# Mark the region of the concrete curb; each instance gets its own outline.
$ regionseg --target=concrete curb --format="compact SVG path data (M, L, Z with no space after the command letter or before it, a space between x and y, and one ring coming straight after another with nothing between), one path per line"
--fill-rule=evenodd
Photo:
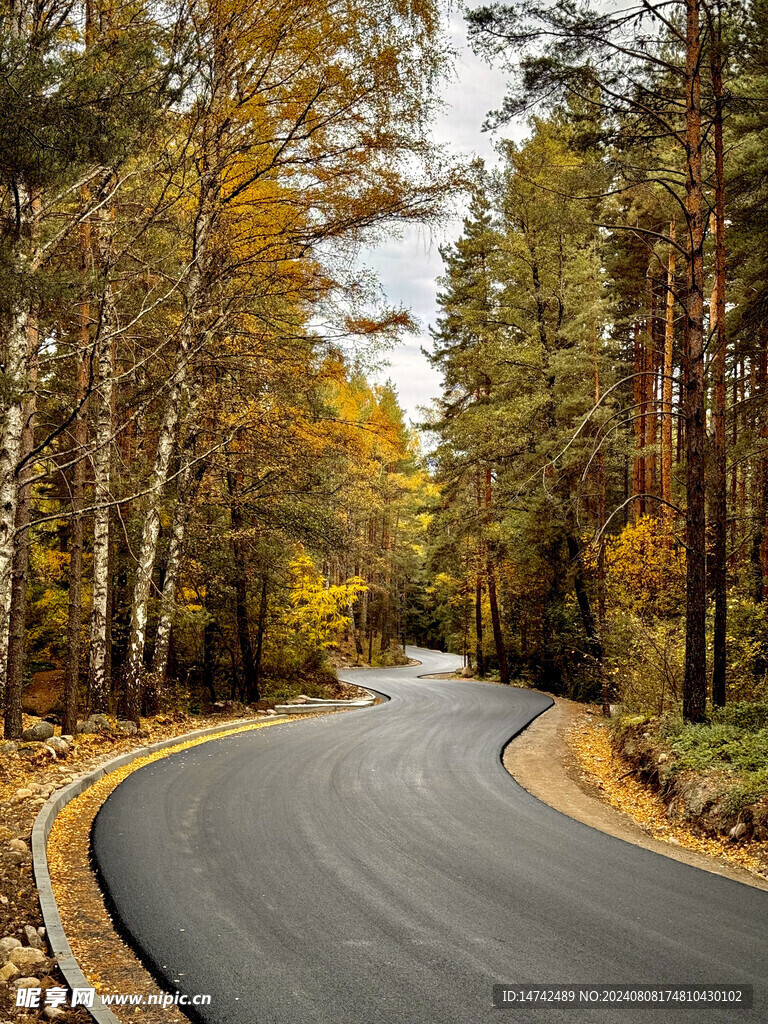
M47 841L54 821L60 810L100 779L126 764L160 750L202 737L211 736L244 726L279 721L279 718L262 717L229 721L225 724L187 733L132 750L109 761L98 768L82 776L50 797L40 810L33 826L31 843L35 880L49 944L70 989L92 987L80 968L65 935L51 883L47 858ZM93 1007L86 1007L92 1018L100 1024L121 1024L113 1012L103 1004L97 995Z

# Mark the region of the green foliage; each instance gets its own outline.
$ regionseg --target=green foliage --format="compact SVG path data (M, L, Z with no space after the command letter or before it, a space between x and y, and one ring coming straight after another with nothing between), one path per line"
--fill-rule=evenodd
M725 723L719 723L695 725L688 723L678 732L668 736L674 756L671 772L691 771L701 774L719 771L724 771L738 777L739 783L729 794L729 802L732 810L751 802L768 792L768 727L751 729Z
M709 719L714 723L731 726L746 732L756 732L768 728L768 702L737 701L729 704L722 708L712 708Z
M768 618L764 604L736 592L730 598L728 604L727 636L726 645L728 689L729 698L740 702L764 699L766 692L766 653L768 649Z

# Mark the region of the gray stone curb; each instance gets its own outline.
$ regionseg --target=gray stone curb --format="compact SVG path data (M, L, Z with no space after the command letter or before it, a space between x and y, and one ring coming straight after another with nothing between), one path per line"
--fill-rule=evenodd
M106 775L131 762L154 752L198 738L213 735L247 725L281 721L281 718L241 719L174 737L132 750L109 761L98 768L82 776L49 798L36 817L32 833L32 851L35 880L49 944L70 989L92 987L81 970L65 935L51 883L47 858L47 842L54 820L63 807ZM113 1012L103 1004L97 995L93 1007L86 1007L92 1018L100 1024L121 1024Z

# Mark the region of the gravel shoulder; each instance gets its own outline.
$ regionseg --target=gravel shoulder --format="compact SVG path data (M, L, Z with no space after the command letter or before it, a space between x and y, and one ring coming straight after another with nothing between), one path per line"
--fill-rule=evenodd
M509 743L503 753L503 765L523 788L553 808L598 830L625 841L703 870L768 891L768 881L722 857L699 853L677 844L678 840L664 841L654 838L642 824L610 803L606 796L603 783L599 776L585 770L569 742L569 733L590 720L592 716L582 704L555 697L555 705L529 725L524 732Z

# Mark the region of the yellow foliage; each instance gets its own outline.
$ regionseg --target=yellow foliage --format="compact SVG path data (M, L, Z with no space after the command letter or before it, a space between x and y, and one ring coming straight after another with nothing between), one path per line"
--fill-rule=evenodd
M285 617L285 625L301 645L324 649L334 644L343 630L349 623L347 611L359 594L368 589L361 577L352 577L343 584L329 587L311 558L301 551L288 566L291 580L290 605Z
M658 520L646 515L626 527L618 537L610 539L606 545L606 582L609 604L631 610L642 616L653 615L669 615L678 613L684 604L685 588L685 556L683 551L670 544L670 539L663 534Z

